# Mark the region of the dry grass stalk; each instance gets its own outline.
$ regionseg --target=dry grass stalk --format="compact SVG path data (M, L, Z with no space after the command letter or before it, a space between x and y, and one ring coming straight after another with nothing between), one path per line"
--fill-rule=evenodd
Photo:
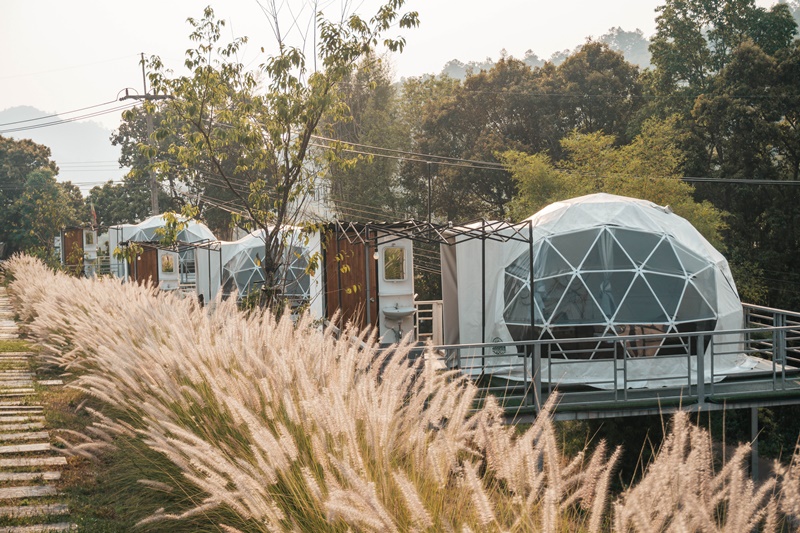
M92 441L106 446L111 435L141 435L147 445L171 460L189 481L206 492L208 498L188 513L159 512L141 522L181 519L223 504L262 531L354 529L368 531L507 531L601 530L608 522L608 487L619 450L610 454L602 444L588 458L581 455L567 462L560 451L546 405L542 416L521 435L503 423L501 407L491 397L480 411L473 412L477 389L458 374L437 372L422 362L408 364L408 345L401 345L391 355L379 354L370 338L366 351L353 341L354 331L338 342L330 332L314 331L308 319L276 321L270 313L240 314L232 301L217 301L205 308L150 288L111 279L84 280L52 272L33 259L16 256L8 265L15 277L11 293L29 334L46 348L45 356L76 374L72 385L112 406L119 418L96 412ZM776 508L767 485L757 488L748 483L738 458L717 475L712 474L709 438L679 415L669 438L642 482L613 504L615 526L623 530L660 531L679 526L720 531L723 523L747 527L761 520L770 524ZM724 522L713 512L721 504L728 504ZM91 443L81 443L78 450L89 454Z

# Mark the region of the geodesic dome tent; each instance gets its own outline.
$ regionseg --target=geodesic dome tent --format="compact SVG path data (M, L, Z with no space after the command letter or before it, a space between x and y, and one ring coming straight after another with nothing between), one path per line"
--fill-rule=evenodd
M165 227L166 223L162 215L153 215L133 227L126 230L129 235L126 240L134 242L155 242L161 239L158 230ZM189 220L185 227L177 233L176 240L180 243L207 243L216 241L216 238L209 228L203 224L194 220ZM177 252L178 256L180 283L196 283L196 250L192 247L184 247Z
M161 238L157 233L157 229L165 227L165 221L162 215L156 215L148 218L135 226L132 233L127 240L138 242L148 242L157 241ZM194 220L190 220L185 228L178 233L177 238L178 242L194 243L217 240L216 238L207 226Z
M235 294L241 298L262 287L265 279L262 264L265 253L265 231L257 230L236 241L219 243L219 251L198 249L197 274L198 290L206 302L213 300L221 290L223 298ZM284 260L279 271L284 295L293 303L309 303L314 316L321 316L321 273L319 268L312 274L307 273L307 268L313 255L319 251L320 245L319 235L304 236L300 230L288 227L285 236Z
M552 340L559 358L584 360L611 356L599 349L604 337L626 334L682 333L740 330L744 313L726 260L689 222L665 208L646 201L605 194L594 194L550 205L525 221L529 224L530 244L518 240L488 241L483 244L471 242L456 245L456 265L460 342L508 342L532 339ZM650 358L646 365L637 366L641 386L647 386L647 376L686 375L685 363L672 359L659 359L658 355L671 355L686 347L667 340L630 355ZM561 364L557 381L580 382L615 372L611 366ZM485 283L484 309L464 292L477 281ZM717 372L740 363L738 355L734 353L714 359ZM597 338L593 342L558 350L558 339ZM511 353L508 358L492 358L495 372L514 362ZM476 254L483 254L484 271L477 267ZM737 338L726 338L735 345Z

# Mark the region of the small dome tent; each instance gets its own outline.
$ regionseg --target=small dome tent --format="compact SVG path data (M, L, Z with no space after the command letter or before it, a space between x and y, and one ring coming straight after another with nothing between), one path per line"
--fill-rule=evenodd
M223 265L221 279L223 294L231 294L236 290L241 298L254 289L261 288L265 280L262 263L265 252L265 231L257 230L233 243ZM309 251L305 248L296 232L291 232L288 240L285 244L284 259L281 263L278 276L282 281L284 295L294 301L309 301L311 297L311 286L310 279L306 272L310 259Z
M162 215L156 215L148 218L135 226L134 231L128 239L134 242L150 242L160 240L160 236L156 233L159 228L165 227L165 221ZM177 234L177 242L196 243L207 241L213 241L217 239L206 225L191 219L185 227Z
M458 304L460 342L509 342L534 339L550 340L562 359L586 360L612 356L600 349L605 336L735 330L742 328L743 310L726 260L688 221L651 202L607 194L594 194L552 204L526 220L530 243L515 240L485 242L483 252L472 241L456 245ZM649 359L633 367L633 380L646 387L650 378L686 375L685 359L660 358L687 349L676 340L643 346L629 355ZM602 374L614 375L611 360L606 370L602 365L560 364L557 382L578 383L604 379ZM467 298L468 280L483 276L486 288L484 299L485 313ZM717 372L727 367L735 371L740 356L733 351L714 360ZM492 359L496 372L511 368L516 358L512 355ZM559 349L558 339L597 338L595 342ZM485 254L483 273L476 267L475 254ZM739 338L717 339L735 345Z
M157 231L167 225L163 215L155 215L148 218L132 227L121 226L123 230L124 240L143 243L160 241L161 237ZM173 264L177 263L180 272L173 272L180 283L196 283L196 253L193 247L183 249L178 252L160 251L158 256L169 255L173 256ZM208 243L216 241L216 237L206 225L194 220L189 220L184 228L177 233L176 240L180 243ZM162 274L169 275L162 271Z
M257 230L236 241L219 243L219 251L198 250L198 291L206 301L214 300L220 290L224 298L238 292L239 298L261 288L265 280L262 264L265 253L265 231ZM283 280L283 294L296 303L310 303L313 316L321 316L321 274L320 269L309 275L307 268L313 256L320 248L319 234L304 235L299 229L287 228L283 263L279 275Z

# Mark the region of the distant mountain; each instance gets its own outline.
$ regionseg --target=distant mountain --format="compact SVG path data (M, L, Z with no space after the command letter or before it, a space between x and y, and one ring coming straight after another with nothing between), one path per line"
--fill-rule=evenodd
M58 181L71 181L79 185L86 194L94 183L101 184L109 180L120 180L127 170L119 168L118 161L121 150L110 143L112 131L95 122L87 121L78 121L37 128L30 127L59 120L58 116L41 119L52 114L29 106L19 106L0 111L0 131L25 127L23 131L4 133L0 135L17 139L30 139L51 149L53 159L59 167Z
M638 66L642 69L650 67L649 41L639 29L632 31L626 31L619 27L611 29L597 40L608 45L611 49L622 53L627 61ZM464 80L469 74L476 74L483 70L490 70L496 62L487 57L484 61L470 61L465 63L457 59L450 60L443 68L441 74L457 79ZM565 50L554 52L547 61L557 65L561 64L570 55L580 50L582 45L578 45L574 50ZM537 56L532 50L527 50L522 61L532 68L544 66L545 61ZM800 0L795 0L798 6L797 16L800 16ZM502 50L500 55L505 57L506 51Z

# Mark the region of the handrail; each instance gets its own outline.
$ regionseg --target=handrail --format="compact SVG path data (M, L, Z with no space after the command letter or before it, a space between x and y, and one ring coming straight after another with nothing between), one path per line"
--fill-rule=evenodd
M732 330L683 333L627 335L565 339L543 339L490 343L445 344L433 346L447 355L448 366L478 379L479 386L485 393L502 394L506 400L517 406L538 406L558 388L561 394L562 404L570 398L585 409L610 401L624 404L633 400L674 398L678 401L699 405L724 400L734 395L785 393L795 394L800 402L800 384L789 373L800 374L800 358L787 340L798 343L798 325L786 325L786 314L778 312L771 319L776 325ZM716 360L722 356L737 357L747 356L768 364L761 370L730 374L731 367L721 369ZM635 357L631 348L634 343L663 347L666 339L680 339L679 343L668 344L667 348L679 352ZM648 374L644 365L672 360L676 362L674 371L662 375ZM580 352L596 358L568 358ZM585 343L594 343L595 349L587 349ZM736 377L733 381L722 382L726 377ZM574 372L570 378L562 369ZM502 386L497 379L505 380Z

